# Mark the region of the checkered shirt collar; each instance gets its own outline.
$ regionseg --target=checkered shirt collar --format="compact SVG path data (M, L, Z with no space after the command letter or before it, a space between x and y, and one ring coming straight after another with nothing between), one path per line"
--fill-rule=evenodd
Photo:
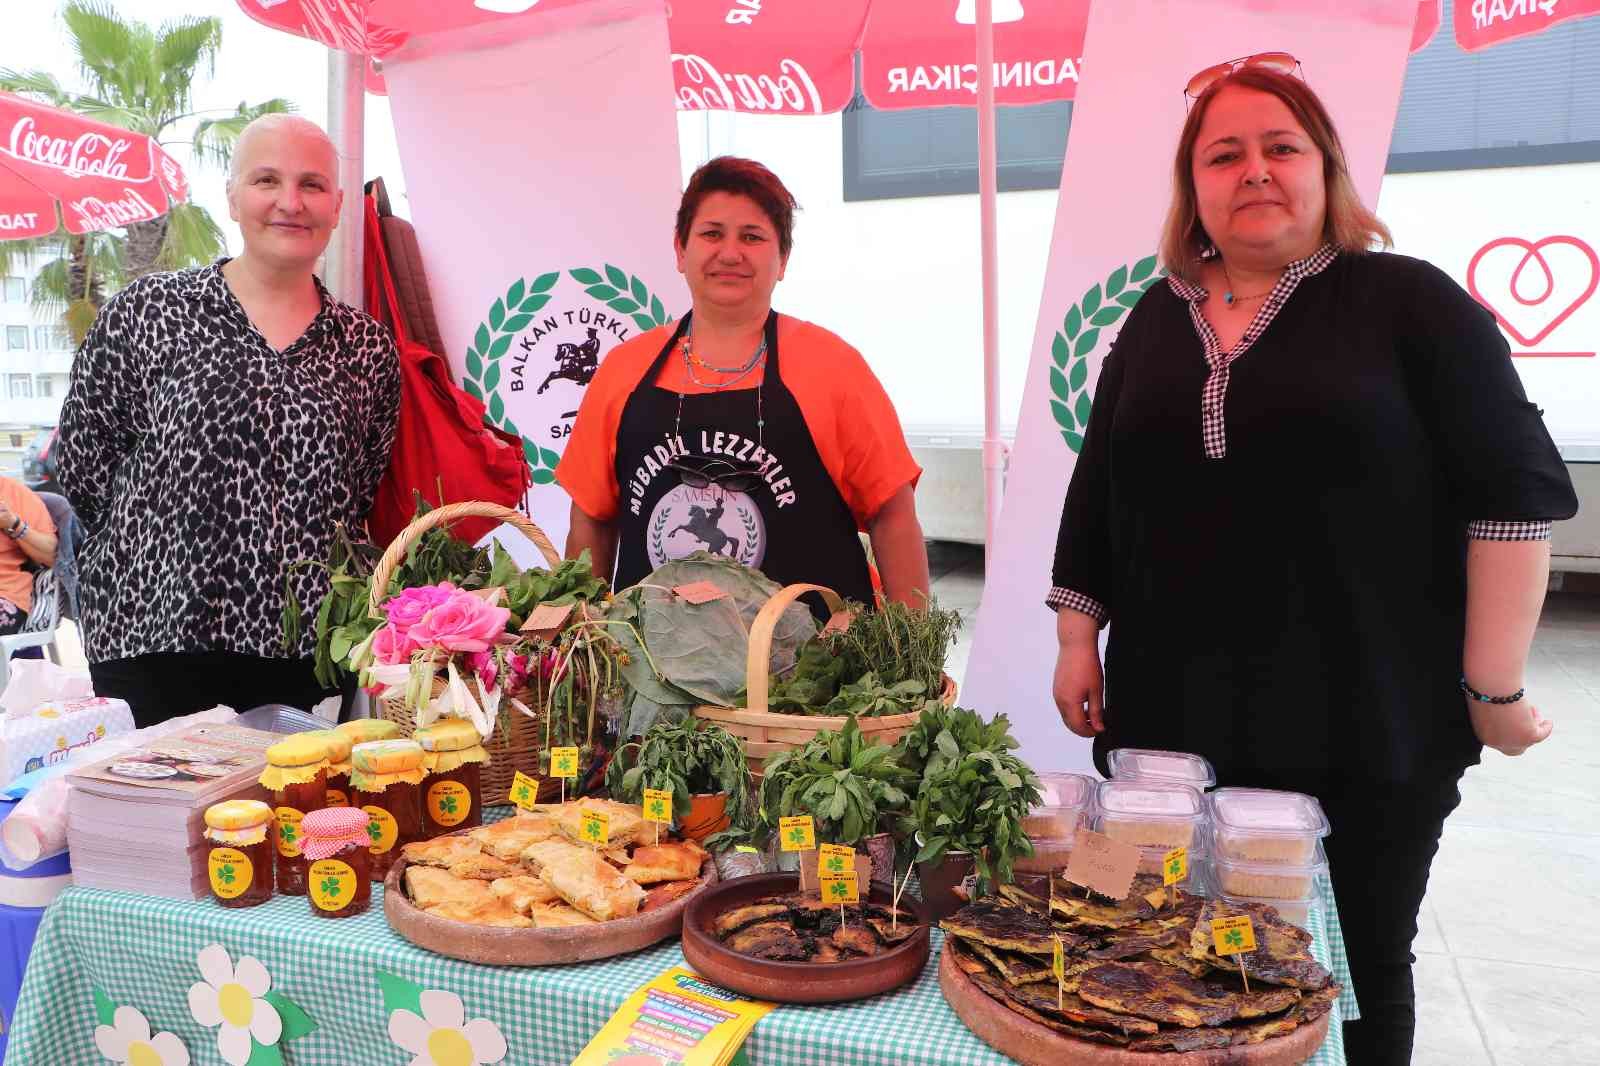
M1275 289L1287 283L1294 285L1303 279L1320 273L1334 261L1339 251L1335 245L1325 243L1316 251L1309 256L1288 264ZM1172 291L1181 298L1190 303L1199 303L1208 297L1210 291L1199 285L1188 282L1173 274L1169 274L1167 280Z

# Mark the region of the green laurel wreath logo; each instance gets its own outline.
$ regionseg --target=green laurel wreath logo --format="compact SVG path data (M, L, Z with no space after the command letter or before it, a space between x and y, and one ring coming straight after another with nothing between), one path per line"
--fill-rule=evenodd
M503 398L496 392L501 380L500 359L506 354L517 334L531 323L534 316L548 304L561 274L560 270L539 275L531 281L518 278L490 308L487 318L479 323L466 355L467 376L462 385L467 392L487 404L487 421L521 438L534 485L552 484L560 454L538 444L520 431L508 416ZM602 272L581 267L568 270L569 276L585 287L584 292L617 313L628 315L639 329L646 331L673 321L658 297L654 296L640 279L606 263Z
M1066 312L1062 330L1055 334L1051 350L1053 365L1049 372L1051 411L1066 443L1075 454L1081 450L1092 406L1092 398L1088 384L1089 356L1097 346L1101 329L1117 324L1150 287L1166 276L1164 271L1156 271L1157 256L1150 255L1130 265L1119 266L1104 281L1093 286Z

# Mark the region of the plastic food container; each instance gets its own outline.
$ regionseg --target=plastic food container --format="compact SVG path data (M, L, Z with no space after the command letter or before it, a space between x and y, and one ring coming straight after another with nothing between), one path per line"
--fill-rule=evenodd
M1094 828L1107 836L1129 844L1166 850L1178 847L1196 848L1202 841L1205 810L1201 792L1192 786L1174 782L1115 779L1098 784Z
M1207 895L1209 860L1204 847L1190 847L1187 859L1187 872L1185 877L1176 884L1190 895ZM1141 847L1141 860L1136 873L1146 875L1162 875L1165 857L1171 849L1159 847Z
M1329 833L1329 822L1315 797L1298 793L1257 789L1223 788L1209 796L1217 858L1244 862L1271 862L1303 866L1315 864L1318 840Z
M1069 841L1074 839L1078 827L1086 821L1092 804L1097 781L1084 775L1069 773L1046 773L1039 775L1041 786L1041 803L1032 809L1024 821L1024 829L1036 845L1040 840Z
M1308 929L1311 909L1319 904L1315 895L1306 898L1293 900L1228 894L1218 894L1222 901L1241 907L1246 904L1256 904L1273 908L1283 920L1303 929Z
M1219 857L1214 862L1218 889L1226 894L1276 899L1301 899L1314 894L1317 875L1327 872L1327 862L1321 846L1319 842L1314 847L1312 863L1294 864L1271 862L1248 862Z
M1197 754L1161 750L1120 748L1112 750L1107 756L1112 778L1119 780L1150 780L1173 781L1191 785L1203 791L1212 788L1216 782L1215 771L1207 759Z

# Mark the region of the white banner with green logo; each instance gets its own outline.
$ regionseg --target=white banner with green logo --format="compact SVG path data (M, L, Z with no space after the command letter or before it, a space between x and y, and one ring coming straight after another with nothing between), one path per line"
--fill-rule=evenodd
M983 599L961 699L965 705L1010 715L1029 762L1039 769L1088 769L1090 744L1066 732L1052 703L1051 684L1057 649L1054 620L1045 608L1061 508L1092 406L1100 364L1132 306L1162 279L1154 253L1169 200L1173 152L1186 115L1184 87L1193 74L1213 64L1266 51L1288 51L1300 59L1304 76L1333 112L1362 198L1375 205L1401 88L1416 4L1411 0L1360 0L1340 3L1276 0L1120 0L1091 7L1084 52L1094 57L1092 77L1085 77L1075 102L1053 238L996 544L990 546Z
M611 348L680 314L686 300L670 243L680 190L680 166L665 13L660 3L641 2L607 5L609 21L593 24L556 19L557 31L483 48L430 55L426 42L415 42L385 67L409 201L449 362L460 386L484 400L491 423L521 437L530 472L529 512L559 548L566 537L570 501L552 477L586 388ZM495 535L513 546L522 538L505 527Z

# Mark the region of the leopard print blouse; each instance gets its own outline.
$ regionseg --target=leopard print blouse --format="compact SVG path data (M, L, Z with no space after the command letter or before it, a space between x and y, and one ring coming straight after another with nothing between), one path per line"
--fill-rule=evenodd
M86 658L99 662L158 652L228 651L266 657L310 655L315 640L308 625L297 649L284 649L281 626L285 570L300 560L326 561L336 521L361 531L393 443L400 392L399 356L389 331L373 318L332 298L318 280L323 308L300 339L279 353L251 323L222 276L223 259L212 266L141 277L105 304L76 355L59 425L59 481L90 533L79 566ZM323 567L293 568L293 587L302 609L314 611L329 587Z

